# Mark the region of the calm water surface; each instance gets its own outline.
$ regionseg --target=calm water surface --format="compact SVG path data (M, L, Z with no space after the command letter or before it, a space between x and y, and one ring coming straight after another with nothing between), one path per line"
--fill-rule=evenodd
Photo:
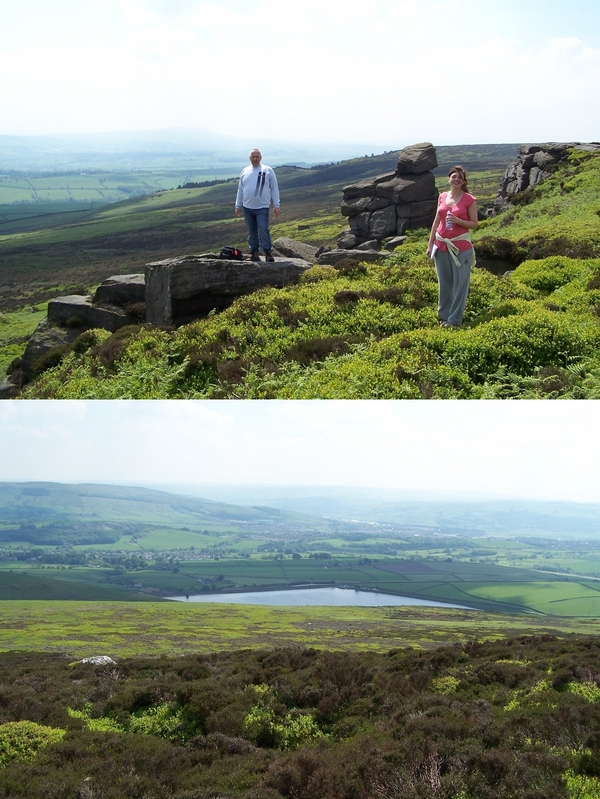
M321 606L397 606L401 605L412 606L422 606L471 609L466 606L412 598L375 592L329 587L272 591L190 595L189 597L181 596L168 597L169 599L186 602L199 602L272 605L276 606L287 605L304 606L308 605Z

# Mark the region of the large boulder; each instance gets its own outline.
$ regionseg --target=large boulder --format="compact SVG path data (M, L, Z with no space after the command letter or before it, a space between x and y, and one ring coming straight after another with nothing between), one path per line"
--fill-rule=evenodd
M438 166L436 151L432 143L426 142L405 147L401 152L399 156L396 172L397 175L414 175L426 172L431 171Z
M435 185L435 178L432 172L428 172L415 175L394 176L391 180L378 184L376 188L376 196L392 200L395 204L404 203L408 204L430 200L434 195L437 201L437 193Z
M375 196L377 187L380 183L384 183L393 179L395 175L393 173L381 175L373 178L368 178L353 184L351 184L343 188L343 197L344 201L356 198L371 198Z
M282 259L277 257L273 263L204 258L197 256L185 256L151 263L146 266L146 321L151 324L167 326L184 324L204 316L212 311L226 308L237 298L268 286L278 288L297 282L301 275L314 264L299 258Z
M372 250L368 251L355 249L335 249L323 253L318 258L319 265L327 265L334 266L342 262L348 262L353 261L357 264L361 262L377 263L381 263L391 256L389 252L374 251Z
M280 237L272 242L272 246L276 253L286 258L301 259L311 263L316 263L316 255L320 249L309 244L285 237Z

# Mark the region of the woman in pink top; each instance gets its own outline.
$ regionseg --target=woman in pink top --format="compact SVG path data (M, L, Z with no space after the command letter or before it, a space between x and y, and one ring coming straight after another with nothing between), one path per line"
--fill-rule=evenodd
M475 263L475 256L469 233L477 228L478 220L476 198L467 192L467 174L461 166L454 166L449 173L449 191L443 193L439 196L437 213L432 226L426 255L434 259L439 284L438 315L441 325L445 327L459 327L462 323L464 311L468 294L471 268Z

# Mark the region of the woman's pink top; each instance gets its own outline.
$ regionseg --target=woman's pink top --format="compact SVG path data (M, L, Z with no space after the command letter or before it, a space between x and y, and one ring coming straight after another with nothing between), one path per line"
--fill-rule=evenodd
M436 232L442 237L451 239L470 231L465 227L454 223L452 230L448 231L445 224L446 216L448 211L460 218L468 220L468 209L472 203L477 200L474 196L464 191L459 202L455 205L446 205L446 199L448 192L443 192L438 199L437 218L439 222ZM462 251L469 249L473 246L470 241L465 240L455 242L455 246ZM436 241L436 245L440 251L447 251L448 247L444 242Z

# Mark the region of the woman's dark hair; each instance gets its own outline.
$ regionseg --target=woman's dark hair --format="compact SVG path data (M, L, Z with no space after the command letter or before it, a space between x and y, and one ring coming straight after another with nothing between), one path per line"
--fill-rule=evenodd
M467 175L466 171L462 166L456 165L451 168L448 173L448 177L454 173L458 173L462 179L463 183L463 191L468 191L467 179Z

